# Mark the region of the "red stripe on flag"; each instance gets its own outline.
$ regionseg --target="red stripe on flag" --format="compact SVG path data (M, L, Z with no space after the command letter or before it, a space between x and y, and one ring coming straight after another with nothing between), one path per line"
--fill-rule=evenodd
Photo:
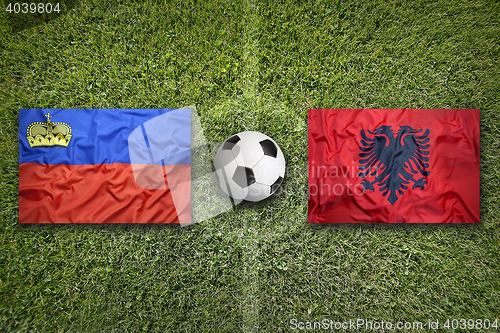
M179 223L178 213L172 196L172 192L168 185L169 181L174 182L189 182L185 185L189 188L190 165L179 165L175 167L178 179L171 174L163 178L166 185L158 189L144 189L137 185L132 169L135 165L119 163L96 165L48 165L33 163L24 163L19 166L19 219L21 223ZM185 219L190 212L189 205L190 191L187 189L184 200L180 200L183 206L178 206ZM148 166L148 168L159 168L163 176L165 171L162 166ZM139 175L137 182L142 183L146 182ZM160 181L154 178L147 181L154 183Z

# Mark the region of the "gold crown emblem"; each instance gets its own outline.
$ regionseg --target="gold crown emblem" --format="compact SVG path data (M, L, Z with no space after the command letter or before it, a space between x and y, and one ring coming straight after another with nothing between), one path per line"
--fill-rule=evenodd
M49 112L46 116L48 121L44 122L34 122L29 125L27 129L27 139L31 147L45 147L58 146L67 147L72 136L72 132L71 128L67 123L61 122L52 122L50 119L51 116Z

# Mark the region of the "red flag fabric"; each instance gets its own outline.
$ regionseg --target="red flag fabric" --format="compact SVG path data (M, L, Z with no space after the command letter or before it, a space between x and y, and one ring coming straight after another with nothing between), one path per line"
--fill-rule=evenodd
M308 216L311 223L478 223L480 210L479 194L480 114L479 109L310 109L309 114L309 199Z

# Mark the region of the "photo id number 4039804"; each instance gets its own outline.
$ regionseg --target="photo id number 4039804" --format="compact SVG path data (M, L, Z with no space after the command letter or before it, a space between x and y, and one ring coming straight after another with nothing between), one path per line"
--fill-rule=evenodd
M56 13L60 13L60 8L59 3L51 4L53 3L8 3L6 10L7 12L17 14L33 14L37 13L41 14L45 13L49 14L54 12Z

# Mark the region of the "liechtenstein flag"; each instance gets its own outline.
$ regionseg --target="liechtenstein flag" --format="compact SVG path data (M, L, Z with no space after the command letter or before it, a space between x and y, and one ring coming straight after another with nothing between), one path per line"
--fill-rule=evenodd
M21 223L191 223L191 186L191 109L50 109L21 109L19 116L19 219Z

